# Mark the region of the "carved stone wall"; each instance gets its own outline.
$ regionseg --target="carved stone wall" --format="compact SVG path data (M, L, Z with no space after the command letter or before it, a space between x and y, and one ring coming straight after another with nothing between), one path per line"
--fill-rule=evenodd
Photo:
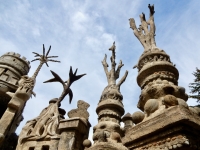
M18 86L18 82L21 77L22 76L28 74L30 68L30 64L29 61L27 61L25 57L20 57L20 54L12 52L8 52L0 57L0 100L1 98L0 103L0 118L4 113L7 107L8 101L9 103L10 98L7 94L6 96L6 92L14 92L16 91Z
M188 109L182 106L175 106L168 109L163 113L151 119L142 122L133 127L129 128L125 135L125 136L122 140L124 145L131 149L141 150L145 149L149 150L160 149L183 149L194 150L196 146L196 148L200 148L199 142L199 138L195 138L195 137L199 137L200 129L200 117L196 114L192 112Z
M69 118L64 120L65 110L58 107L57 103L58 99L51 99L49 106L42 111L39 116L27 122L20 133L17 148L17 150L28 150L26 149L33 150L84 150L83 144L82 144L84 140L88 138L90 125L88 121L89 114L87 111L89 104L81 100L78 101L78 108L72 110L68 112Z
M18 81L20 80L21 76L28 74L30 68L30 64L29 61L27 61L25 57L20 57L20 54L12 52L8 52L0 57L0 129L0 149L11 149L11 147L15 147L16 146L16 142L10 142L17 138L13 136L16 129L19 124L23 119L23 117L21 111L23 111L23 109L18 112L14 109L9 106L11 102L12 96L8 96L7 92L15 93L18 87ZM4 140L4 143L1 142ZM8 143L10 143L10 147L9 145Z

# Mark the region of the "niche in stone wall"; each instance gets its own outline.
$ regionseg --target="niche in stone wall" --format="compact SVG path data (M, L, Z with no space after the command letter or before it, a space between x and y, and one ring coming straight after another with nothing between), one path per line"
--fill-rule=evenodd
M43 145L42 148L42 150L49 150L49 146L47 145Z

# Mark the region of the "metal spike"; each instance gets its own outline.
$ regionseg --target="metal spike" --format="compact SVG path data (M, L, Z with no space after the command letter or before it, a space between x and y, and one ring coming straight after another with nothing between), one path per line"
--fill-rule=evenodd
M47 62L45 63L47 67L49 67L48 63Z
M47 57L51 49L51 44L49 48L49 49L46 54L46 58Z

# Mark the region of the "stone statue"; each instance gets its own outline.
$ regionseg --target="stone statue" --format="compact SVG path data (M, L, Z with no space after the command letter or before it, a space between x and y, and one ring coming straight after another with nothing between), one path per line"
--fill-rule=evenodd
M77 106L78 108L76 109L72 109L72 110L68 112L68 116L69 118L78 117L83 118L88 120L89 118L89 112L87 110L90 105L82 100L79 100Z

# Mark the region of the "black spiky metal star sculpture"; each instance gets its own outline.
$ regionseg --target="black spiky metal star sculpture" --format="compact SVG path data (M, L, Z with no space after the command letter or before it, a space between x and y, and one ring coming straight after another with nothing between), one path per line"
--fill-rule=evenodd
M68 80L64 82L60 77L59 75L52 71L51 72L54 77L54 78L48 80L43 83L52 82L60 82L63 86L63 91L61 95L58 99L57 103L59 106L61 102L68 93L69 97L69 103L71 103L73 97L73 93L71 89L70 88L71 84L75 81L78 80L85 75L87 74L76 75L78 69L77 68L73 74L73 71L71 66L70 69L69 74L69 78Z

